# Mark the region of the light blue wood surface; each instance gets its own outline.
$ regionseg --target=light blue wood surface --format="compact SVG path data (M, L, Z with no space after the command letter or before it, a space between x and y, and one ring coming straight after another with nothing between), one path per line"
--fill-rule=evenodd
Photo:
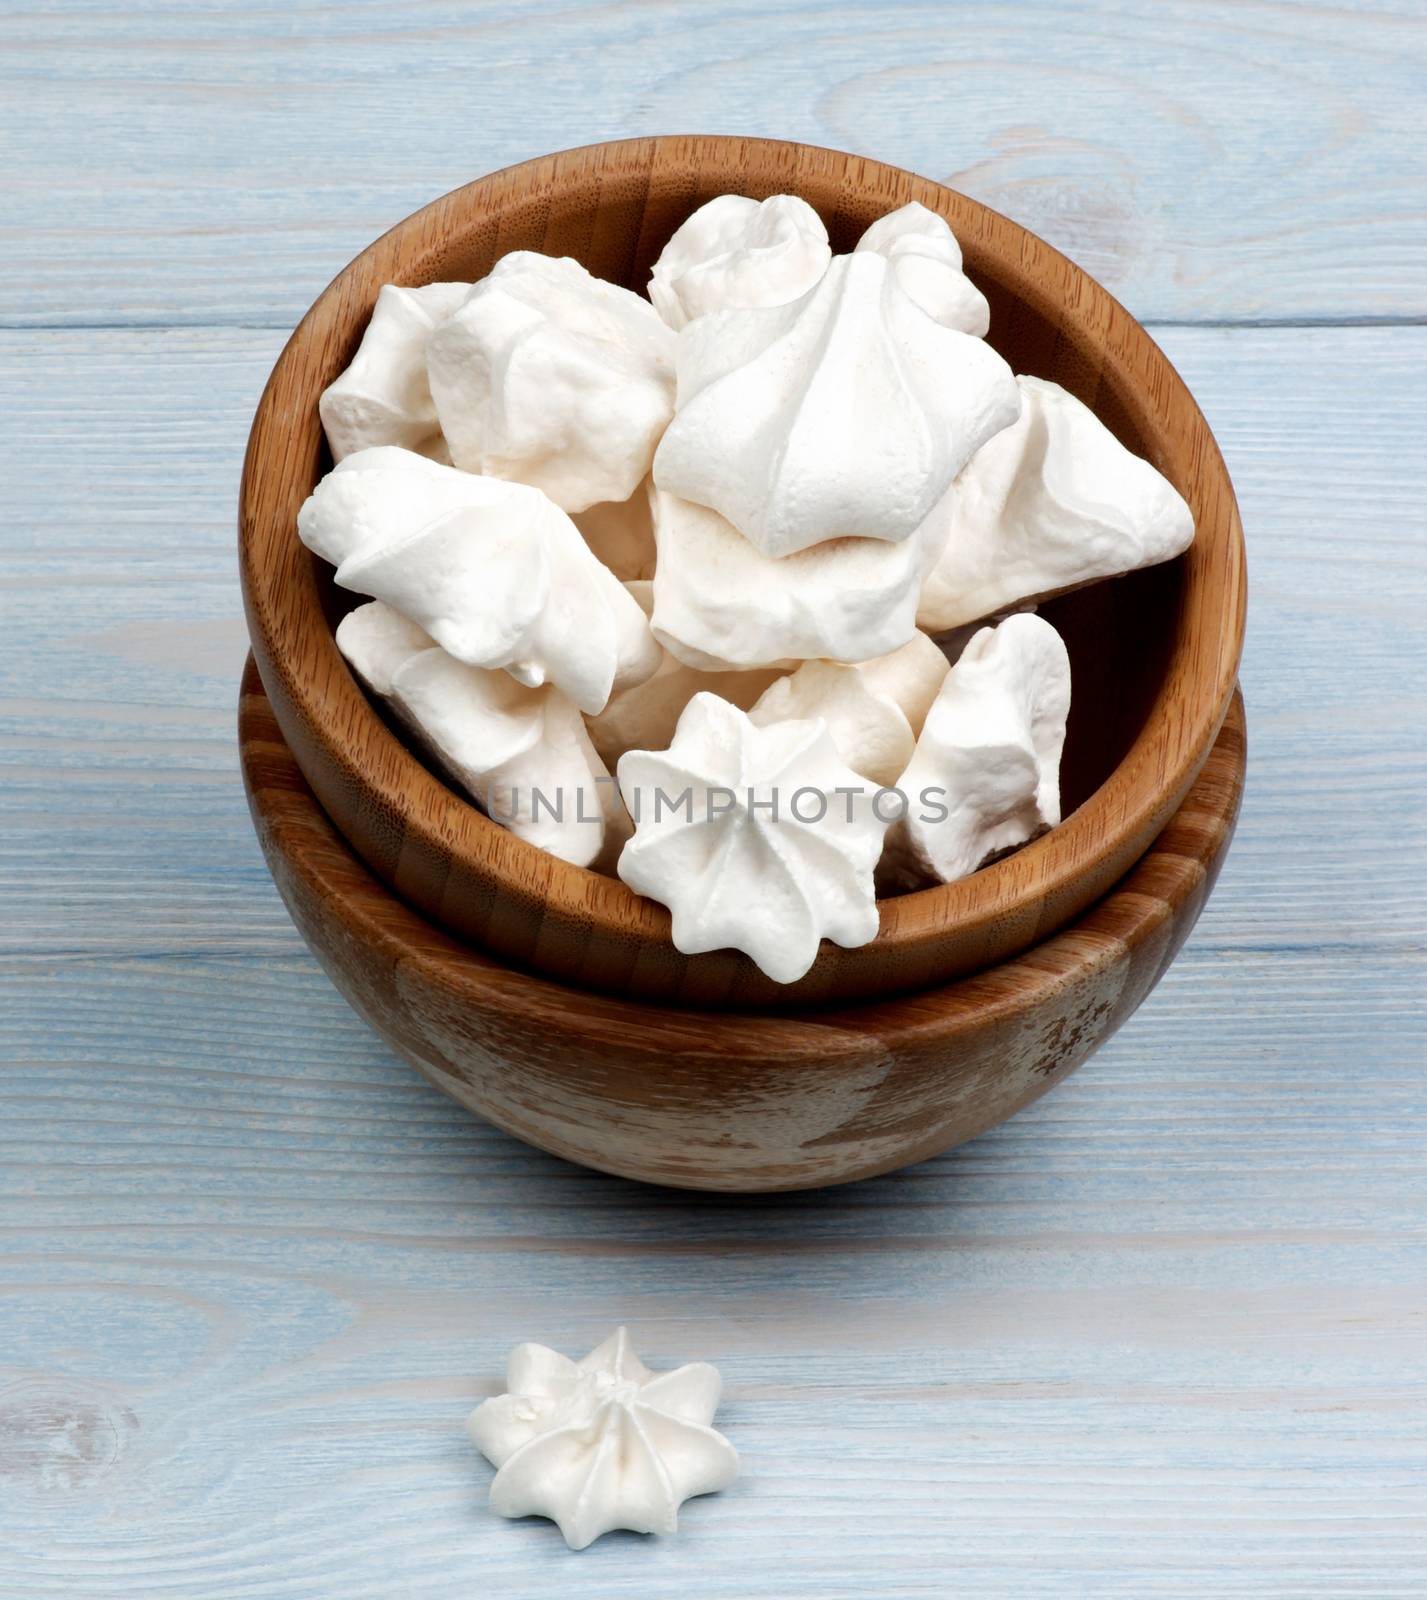
M1421 6L629 4L76 4L0 8L0 1021L0 1590L3 1600L441 1600L456 1594L634 1600L862 1596L1421 1596L1427 1587L1427 453L1427 20ZM372 235L435 193L507 161L604 136L681 128L785 134L864 151L957 183L1048 234L1149 319L1206 410L1233 470L1251 546L1250 785L1238 842L1192 943L1134 1022L1063 1089L963 1151L857 1189L778 1200L691 1199L577 1171L479 1126L401 1067L347 1010L293 932L256 851L235 772L232 715L244 640L233 560L234 495L247 420L285 331L325 280ZM489 1476L459 1428L523 1337L579 1352L626 1320L652 1363L718 1362L746 1474L728 1494L689 1505L677 1540L615 1536L571 1557L547 1523L503 1524L483 1509Z

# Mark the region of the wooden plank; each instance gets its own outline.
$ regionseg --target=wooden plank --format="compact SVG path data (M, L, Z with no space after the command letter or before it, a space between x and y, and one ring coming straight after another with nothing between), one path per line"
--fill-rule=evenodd
M1366 320L1427 315L1423 181L1427 21L1419 7L1256 0L983 0L979 3L721 0L567 5L560 0L428 0L419 7L199 5L153 0L138 5L0 6L0 227L16 269L0 278L0 325L231 323L287 327L349 256L416 206L481 173L567 145L651 130L774 134L871 154L954 184L1036 229L1097 275L1142 318L1181 321Z
M1427 594L1419 419L1427 402L1427 330L1166 330L1162 340L1204 405L1236 477L1251 545L1250 781L1241 833L1197 934L1150 1003L1074 1080L1004 1127L939 1161L847 1191L736 1201L649 1190L570 1168L475 1123L400 1067L347 1010L296 938L259 860L235 780L231 716L243 638L232 565L232 513L244 426L281 336L268 330L0 334L0 403L10 448L0 621L0 1573L2 1600L187 1600L444 1599L464 1584L492 1594L743 1600L748 1596L1418 1596L1427 1584L1427 1348L1420 1334L1427 1263L1427 988L1423 604ZM482 1510L488 1476L459 1427L521 1337L580 1351L623 1319L656 1365L705 1356L720 1362L746 1475L728 1495L688 1506L677 1541L608 1538L573 1560L545 1523L502 1524Z
M1171 972L1161 998L1065 1089L962 1152L851 1191L732 1202L676 1196L577 1171L485 1130L391 1064L304 958L87 964L6 972L8 1073L0 1282L6 1348L0 1417L30 1450L0 1500L0 1594L244 1596L444 1596L470 1575L497 1593L540 1594L558 1573L585 1596L929 1594L1126 1594L1415 1595L1427 1573L1421 1439L1427 1358L1421 1338L1424 1026L1379 1029L1372 1058L1346 1082L1342 1062L1361 1059L1364 991L1387 1013L1420 1000L1422 965L1304 954L1229 961L1200 944ZM532 1334L577 1351L618 1320L634 1323L652 1360L715 1355L729 1384L726 1425L746 1457L746 1477L726 1496L688 1508L678 1541L605 1540L573 1568L547 1526L501 1524L478 1509L488 1476L459 1433L464 1409L493 1387L509 1342ZM77 1419L60 1444L45 1417Z
M446 1596L465 1581L496 1594L663 1595L1402 1595L1427 1589L1427 1361L1423 1352L1427 1007L1423 506L1424 331L1164 332L1227 450L1251 543L1250 787L1239 843L1196 937L1145 1011L1067 1087L960 1153L849 1192L752 1201L691 1200L576 1171L479 1126L405 1072L351 1016L299 944L258 859L234 779L231 706L244 639L233 580L231 515L245 423L284 330L340 262L414 205L478 172L567 143L658 127L783 133L873 153L953 182L1042 231L1152 319L1211 322L1421 318L1424 31L1420 8L1086 0L1071 4L604 4L501 0L283 9L157 0L0 11L0 225L20 270L0 280L0 337L7 499L0 551L0 1598ZM582 1349L623 1319L655 1362L718 1359L746 1476L729 1495L689 1506L678 1541L604 1540L573 1563L546 1524L502 1525L480 1509L489 1477L458 1428L519 1337ZM39 332L51 324L141 325L124 332Z

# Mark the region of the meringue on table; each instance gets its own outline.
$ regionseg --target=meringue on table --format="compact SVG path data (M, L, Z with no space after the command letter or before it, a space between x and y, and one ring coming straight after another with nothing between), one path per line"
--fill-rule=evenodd
M673 412L675 336L643 297L592 276L576 261L519 250L506 255L433 334L427 346L427 372L437 414L455 466L538 487L567 512L583 511L598 503L627 501L649 471L655 447Z
M985 444L970 460L928 521L940 531L942 554L925 583L919 606L919 625L935 633L1087 584L1172 559L1190 546L1195 532L1193 514L1179 492L1149 463L1126 449L1088 407L1055 382L1018 375L1022 404L1019 420Z
M475 1446L498 1468L490 1493L491 1508L502 1517L545 1516L555 1521L570 1548L578 1551L613 1529L669 1535L677 1531L679 1506L688 1498L720 1491L735 1481L739 1466L738 1453L712 1425L723 1387L716 1368L697 1362L663 1373L652 1373L634 1352L627 1331L622 1328L578 1362L542 1345L522 1343L511 1352L507 1369L507 1393L483 1401L469 1416L466 1429Z
M972 453L1019 415L1020 397L1010 368L986 342L935 322L908 294L888 257L871 249L836 258L810 293L784 307L709 313L682 329L677 344L677 409L654 457L654 483L673 495L715 509L765 555L782 557L843 536L905 541L918 530Z
M823 937L850 949L872 941L880 924L872 879L888 822L877 812L874 787L840 760L826 725L821 720L776 722L760 728L744 713L711 693L698 693L682 713L672 744L664 752L628 751L616 768L621 792L636 829L618 860L617 873L629 887L669 907L673 944L685 955L726 948L743 951L775 982L792 983L810 970Z

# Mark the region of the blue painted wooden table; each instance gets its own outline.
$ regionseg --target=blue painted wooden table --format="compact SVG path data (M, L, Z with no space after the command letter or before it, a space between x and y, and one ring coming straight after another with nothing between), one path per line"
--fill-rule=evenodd
M475 1594L586 1597L1416 1595L1427 1593L1427 691L1427 483L1427 17L1422 4L902 3L503 0L253 6L220 0L0 4L0 873L0 1594L7 1600L359 1600ZM294 933L258 857L236 775L232 721L244 639L232 554L236 482L248 416L287 328L348 256L415 205L487 169L610 135L676 129L777 134L863 151L958 185L1046 234L1149 320L1216 427L1238 487L1251 549L1249 799L1223 881L1186 952L1134 1022L1069 1084L991 1136L912 1171L842 1192L731 1202L652 1191L563 1166L475 1123L403 1069L345 1008ZM522 1337L578 1352L625 1320L654 1365L705 1357L721 1365L745 1475L730 1493L689 1505L677 1540L614 1536L572 1557L547 1523L503 1524L483 1509L489 1476L460 1427Z

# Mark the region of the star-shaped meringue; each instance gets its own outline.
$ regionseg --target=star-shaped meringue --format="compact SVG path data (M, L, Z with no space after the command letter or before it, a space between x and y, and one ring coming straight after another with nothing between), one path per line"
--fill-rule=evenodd
M918 529L971 455L1019 415L1020 397L1010 367L985 341L936 322L907 292L890 258L872 248L836 257L818 282L803 298L775 308L712 312L688 324L677 337L677 410L654 455L654 483L674 496L715 509L768 557L783 557L832 539L851 537L904 541Z
M545 1516L556 1522L570 1547L578 1551L614 1528L646 1533L675 1533L679 1506L688 1498L721 1490L734 1481L739 1465L736 1450L711 1425L721 1395L721 1379L713 1366L696 1362L659 1375L649 1371L635 1354L626 1329L622 1327L579 1362L536 1343L517 1346L507 1362L507 1393L482 1402L468 1417L467 1430L474 1443L498 1469L490 1493L491 1509L504 1517Z
M795 982L811 968L823 936L849 949L870 942L879 928L872 875L893 813L879 814L877 789L844 763L823 720L783 720L759 728L747 714L711 693L700 692L685 707L669 751L629 751L618 760L617 780L637 830L618 858L617 873L630 887L670 908L672 943L686 955L723 948L741 949L776 983Z

